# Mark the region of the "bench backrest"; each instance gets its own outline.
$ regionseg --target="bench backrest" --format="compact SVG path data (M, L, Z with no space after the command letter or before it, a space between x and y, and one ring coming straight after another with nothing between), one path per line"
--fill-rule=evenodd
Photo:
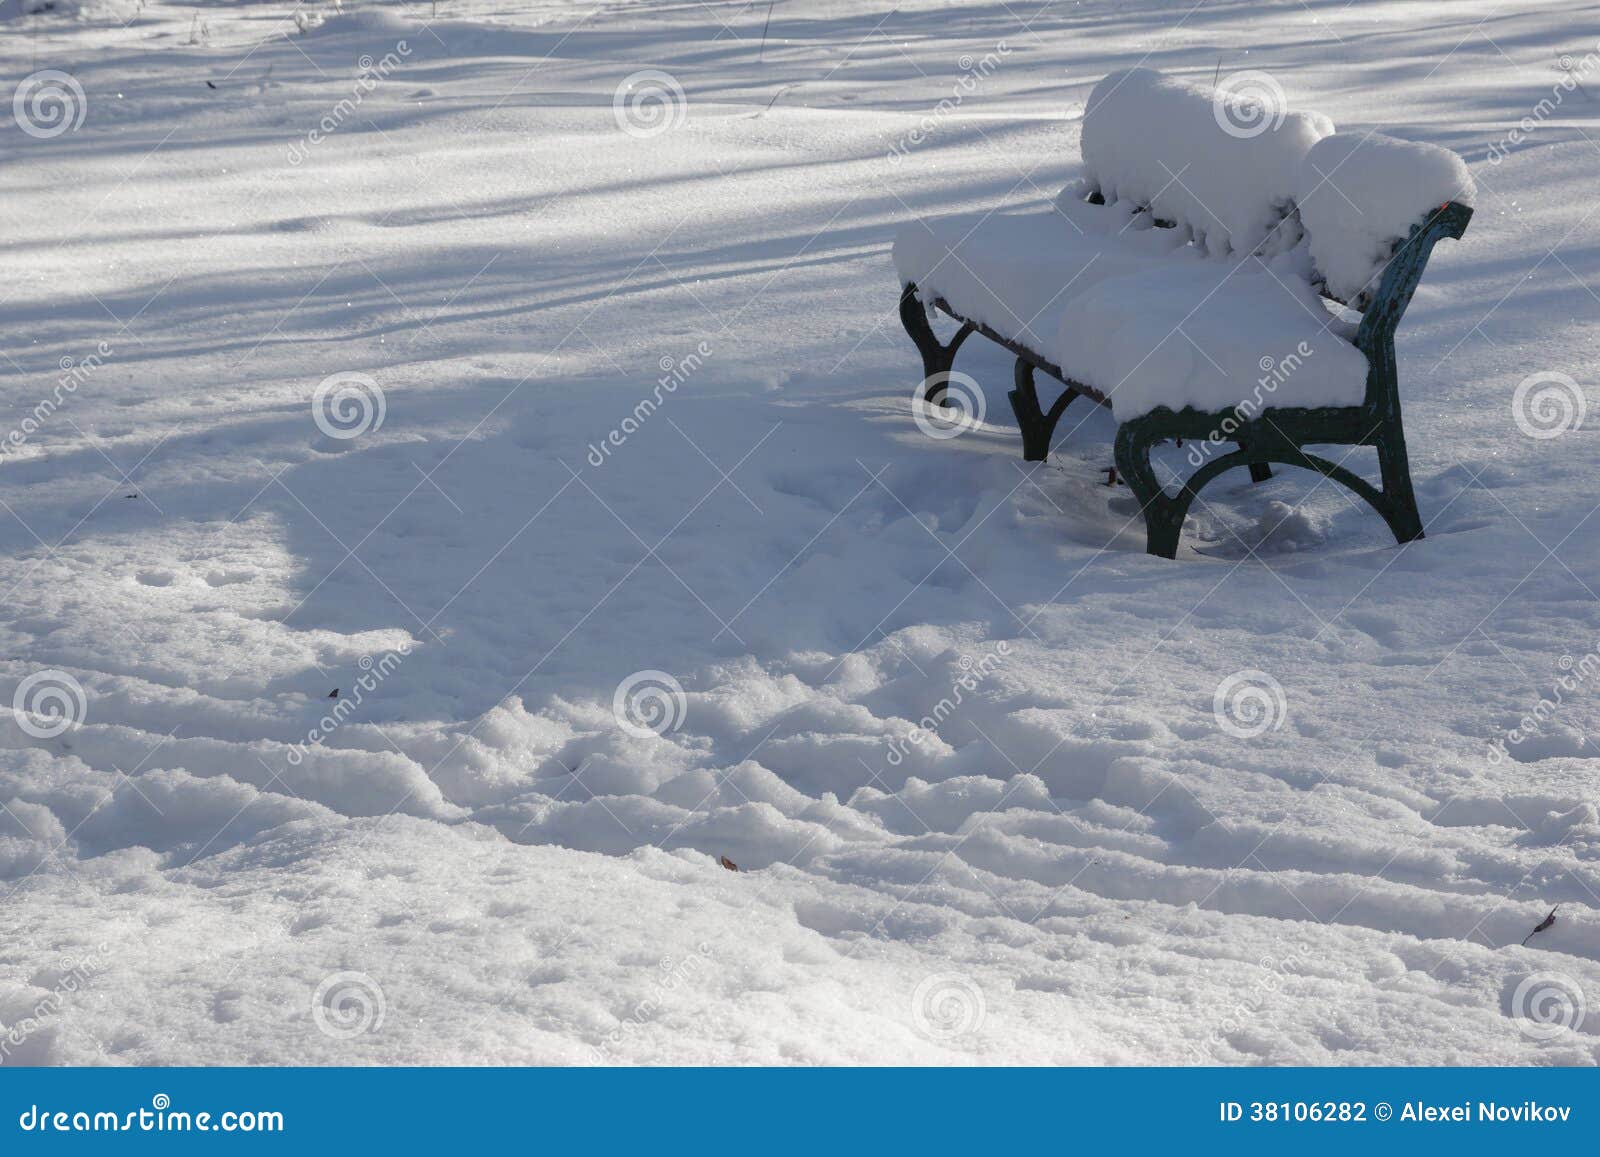
M1228 90L1209 90L1141 67L1108 74L1093 89L1083 116L1082 153L1094 200L1130 202L1150 212L1157 224L1175 226L1211 257L1276 256L1305 242L1306 273L1324 296L1365 313L1355 339L1373 367L1369 397L1395 406L1392 337L1437 239L1461 236L1471 218L1475 187L1465 164L1451 150L1376 134L1335 133L1331 121L1319 114L1287 111L1271 79L1258 73L1259 86L1269 100L1250 96L1247 74L1237 74Z
M1105 201L1131 201L1185 230L1210 256L1273 254L1293 247L1301 238L1293 212L1303 162L1312 146L1334 132L1332 122L1322 115L1284 110L1280 94L1269 92L1266 99L1250 96L1248 83L1215 92L1143 67L1109 74L1094 87L1084 113L1081 153L1091 181Z

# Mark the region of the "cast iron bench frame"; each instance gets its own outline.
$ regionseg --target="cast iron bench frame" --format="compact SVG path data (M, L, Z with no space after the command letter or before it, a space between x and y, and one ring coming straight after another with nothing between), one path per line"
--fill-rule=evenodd
M1314 470L1354 491L1383 517L1399 544L1423 538L1423 528L1412 485L1402 422L1393 336L1421 278L1434 245L1442 238L1461 239L1474 212L1470 206L1449 200L1413 226L1384 267L1376 292L1345 302L1322 289L1323 296L1363 311L1353 343L1367 358L1369 369L1362 405L1350 407L1235 408L1218 412L1160 407L1118 426L1114 447L1115 467L1138 501L1146 523L1148 553L1174 559L1185 515L1202 488L1220 473L1237 466L1249 466L1253 481L1271 477L1271 462ZM976 332L1017 355L1010 401L1021 430L1025 461L1044 461L1056 423L1079 394L1110 408L1110 399L1101 391L1067 377L1063 371L1033 350L957 313L941 296L927 303L962 324L947 345L936 339L914 281L902 287L899 310L902 323L921 354L924 371L923 401L945 406L945 385L959 347ZM1205 462L1171 495L1157 479L1150 462L1151 448L1165 441L1184 438L1232 441L1239 449ZM1374 446L1378 453L1381 489L1338 464L1303 450L1308 445ZM1059 381L1065 388L1047 412L1041 406L1035 384L1036 369ZM1102 203L1095 192L1087 200Z

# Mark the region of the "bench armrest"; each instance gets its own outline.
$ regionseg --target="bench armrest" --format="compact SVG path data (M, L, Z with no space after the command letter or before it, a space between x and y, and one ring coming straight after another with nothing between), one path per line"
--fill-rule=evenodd
M1435 243L1443 237L1461 238L1473 214L1472 207L1453 201L1444 203L1411 228L1409 236L1400 244L1386 265L1378 287L1366 309L1354 342L1371 361L1376 361L1383 345L1392 343L1393 335L1415 291Z

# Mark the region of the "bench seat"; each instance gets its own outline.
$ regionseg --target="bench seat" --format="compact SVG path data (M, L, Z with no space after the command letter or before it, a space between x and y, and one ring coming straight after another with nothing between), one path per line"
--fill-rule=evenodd
M1334 315L1305 277L1249 257L1242 262L1190 260L1103 280L1074 295L1063 311L1054 339L1040 350L1070 378L1104 394L1118 422L1127 422L1160 407L1220 412L1250 401L1258 408L1359 406L1364 400L1369 369L1367 359L1351 342L1356 327Z
M1084 203L1028 212L962 214L910 222L898 231L892 252L902 283L917 283L927 302L939 297L962 316L1009 335L1024 345L1042 352L1054 343L1064 308L1071 297L1102 280L1157 265L1182 243L1171 231L1142 228L1120 207Z
M1090 387L1109 403L1118 422L1132 419L1161 406L1219 411L1254 396L1258 405L1312 407L1360 405L1369 367L1350 340L1355 328L1330 312L1315 289L1282 258L1270 264L1257 258L1212 260L1181 242L1177 230L1153 228L1128 207L1062 200L1056 208L1024 213L965 214L912 222L898 232L893 253L902 283L915 283L925 301L939 300L953 313L1003 335L1050 360L1075 382Z

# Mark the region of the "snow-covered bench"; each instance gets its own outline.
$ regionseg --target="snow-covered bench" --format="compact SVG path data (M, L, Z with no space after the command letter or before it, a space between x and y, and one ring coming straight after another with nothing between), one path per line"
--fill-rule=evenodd
M1472 214L1473 182L1460 158L1448 150L1372 134L1337 134L1325 116L1278 110L1135 68L1104 77L1088 99L1081 138L1086 179L1067 187L1049 210L938 218L907 225L894 241L902 321L923 357L925 402L941 404L958 347L976 332L1017 354L1013 403L1028 461L1045 459L1054 426L1078 394L1109 406L1119 424L1113 460L1143 508L1149 552L1173 558L1186 512L1199 491L1220 472L1245 464L1259 482L1276 462L1313 469L1349 487L1380 512L1400 543L1422 537L1401 424L1393 336L1436 241L1462 235ZM1171 438L1200 441L1199 468L1171 492L1156 478L1150 448ZM1307 445L1375 446L1382 489L1336 463L1304 452ZM962 323L953 339L941 345L928 322L934 308ZM1035 392L1038 369L1066 387L1047 411Z

